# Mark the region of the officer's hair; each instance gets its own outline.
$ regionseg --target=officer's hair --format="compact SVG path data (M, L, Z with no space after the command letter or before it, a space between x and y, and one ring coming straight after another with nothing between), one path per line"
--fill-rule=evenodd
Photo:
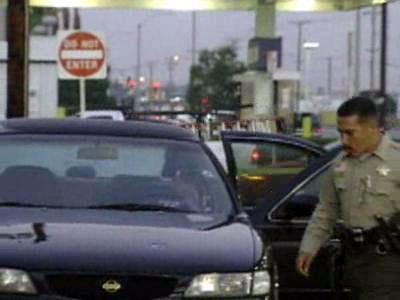
M375 103L370 99L365 97L357 96L353 97L341 104L337 112L338 117L358 116L361 121L372 120L377 120L377 109Z

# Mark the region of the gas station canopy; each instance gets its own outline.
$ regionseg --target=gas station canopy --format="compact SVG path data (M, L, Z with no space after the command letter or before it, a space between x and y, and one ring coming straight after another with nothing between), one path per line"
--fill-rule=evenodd
M367 6L382 4L391 0L67 0L29 0L29 5L39 7L75 7L98 8L124 8L147 9L184 10L255 10L259 5L275 3L277 11L342 11L355 9ZM0 2L6 2L8 0L0 0Z

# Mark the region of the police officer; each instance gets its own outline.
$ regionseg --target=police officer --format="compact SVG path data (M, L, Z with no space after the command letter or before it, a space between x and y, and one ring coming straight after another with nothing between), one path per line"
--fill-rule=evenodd
M368 98L354 97L343 103L339 108L337 114L337 123L344 150L334 162L325 179L321 190L320 201L316 208L304 234L296 262L296 268L302 275L309 276L310 268L313 261L320 248L329 238L337 221L341 220L350 233L353 233L354 241L345 244L345 278L357 295L356 299L365 300L383 299L390 300L400 300L400 255L393 251L380 233L377 217L388 219L394 214L400 212L400 147L381 131L379 126L376 105Z

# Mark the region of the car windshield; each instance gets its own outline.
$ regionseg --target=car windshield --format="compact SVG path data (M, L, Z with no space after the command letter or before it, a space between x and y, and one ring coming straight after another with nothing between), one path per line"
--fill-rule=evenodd
M73 208L140 210L178 212L192 212L208 214L229 214L232 210L232 200L224 182L211 161L198 143L157 139L112 137L45 135L20 135L0 137L0 206L18 206L60 208L64 207Z

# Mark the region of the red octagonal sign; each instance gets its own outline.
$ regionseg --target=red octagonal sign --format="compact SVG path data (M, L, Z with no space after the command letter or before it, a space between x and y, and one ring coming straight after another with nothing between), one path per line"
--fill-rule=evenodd
M106 77L106 55L104 42L100 37L92 33L79 31L73 32L64 32L60 38L59 44L58 55L59 77L63 79L92 78L100 79Z

